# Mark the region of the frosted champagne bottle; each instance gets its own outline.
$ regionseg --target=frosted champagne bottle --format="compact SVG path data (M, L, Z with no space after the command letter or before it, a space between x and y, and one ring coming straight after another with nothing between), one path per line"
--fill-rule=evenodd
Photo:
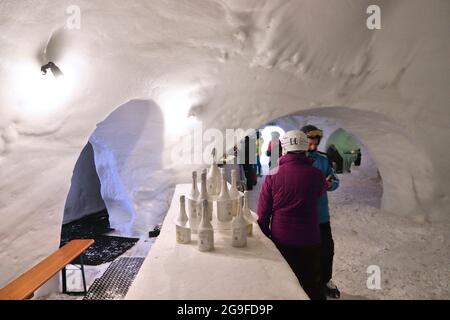
M258 219L257 215L252 213L249 207L249 201L248 196L249 198L249 192L245 190L244 195L244 201L242 210L244 218L245 218L248 224L247 227L247 235L252 237L253 233L253 223L257 221Z
M217 215L218 221L223 222L229 222L231 221L233 216L232 213L232 202L230 197L227 183L225 175L225 169L221 169L221 192L217 200Z
M201 188L199 200L200 204L202 204L204 200L208 200L207 213L210 220L211 221L212 221L213 213L213 202L210 197L207 191L207 177L206 170L204 170L201 175Z
M203 252L212 251L214 248L214 231L211 223L208 217L207 208L209 204L207 200L202 201L202 218L199 226L198 233L198 247L199 251Z
M241 206L239 205L238 213L236 216L233 220L232 223L232 246L235 247L243 247L247 246L247 235L248 221L244 218Z
M198 189L197 180L197 173L195 170L192 174L192 185L191 190L187 198L187 203L189 219L192 233L197 234L198 226L201 216L201 209L200 211L201 206L199 201L200 193Z
M216 153L215 148L212 153L213 157L212 163L207 175L207 191L211 196L215 196L219 195L220 191L221 184L220 183L220 174L219 169L217 165L216 158Z
M176 221L176 239L177 243L183 244L187 244L191 242L191 229L190 229L188 217L186 213L185 200L185 196L181 196L180 199L180 210L179 215Z
M229 195L231 200L232 200L232 215L235 216L237 215L241 195L237 188L237 172L236 170L232 170L231 179L232 179L231 183L231 187L229 191Z

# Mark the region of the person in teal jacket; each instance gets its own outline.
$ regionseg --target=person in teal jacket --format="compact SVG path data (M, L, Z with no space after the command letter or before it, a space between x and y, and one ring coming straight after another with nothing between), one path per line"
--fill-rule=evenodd
M331 230L328 197L326 192L318 199L318 204L319 220L321 236L321 278L323 285L324 294L329 297L337 299L340 298L340 292L332 280L333 261L334 253L334 243ZM327 191L335 191L339 186L339 180L335 173L326 153L319 152L317 148L320 143L323 136L323 131L314 126L308 125L301 129L308 137L309 150L308 154L309 158L313 160L313 166L321 170L325 175L327 179Z

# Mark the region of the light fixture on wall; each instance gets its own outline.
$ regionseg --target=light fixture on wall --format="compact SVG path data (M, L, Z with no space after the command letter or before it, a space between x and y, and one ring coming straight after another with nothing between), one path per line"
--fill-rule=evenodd
M63 76L63 74L59 67L54 63L52 62L48 62L47 64L42 66L41 69L42 74L45 75L47 74L48 69L50 69L55 78L57 78Z
M164 114L166 127L171 133L181 133L197 123L196 118L190 113L193 103L192 90L188 89L174 89L165 91L157 98L157 102L162 108Z
M72 96L76 87L79 83L78 78L81 61L78 55L75 53L74 44L70 42L69 32L62 27L53 31L48 39L37 47L34 56L26 54L21 58L16 59L13 69L11 73L12 77L11 85L13 89L12 94L18 114L24 118L36 120L41 118L44 119L58 111L62 111Z
M23 60L17 62L14 69L12 83L13 91L13 95L16 101L15 104L20 115L29 118L37 119L37 117L46 117L56 111L62 109L70 98L75 87L74 68L69 64L65 60L60 69L54 62L50 62L44 65L40 64L36 64L30 61ZM64 70L64 74L61 70Z

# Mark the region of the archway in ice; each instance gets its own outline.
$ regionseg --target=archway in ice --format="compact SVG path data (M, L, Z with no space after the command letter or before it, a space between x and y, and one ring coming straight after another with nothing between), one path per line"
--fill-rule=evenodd
M267 175L269 168L270 157L265 153L268 149L269 143L271 140L271 136L272 132L278 132L282 137L285 132L281 127L274 125L269 125L271 124L268 125L263 127L261 131L261 136L263 140L263 144L261 146L261 156L262 172Z
M118 234L126 236L140 236L162 223L167 210L167 206L171 193L171 176L162 167L162 159L164 124L162 114L159 107L151 101L139 100L132 100L113 111L105 120L98 124L96 129L90 137L86 150L91 144L95 161L95 170L98 175L99 184L97 188L93 188L93 179L79 179L87 174L85 170L75 170L71 190L75 188L82 191L76 192L70 192L67 201L64 223L80 218L99 209L102 201L109 214L111 226ZM69 204L77 208L77 214L72 214L72 210L67 210Z
M330 136L325 143L325 149L329 149L330 145L335 145L335 146L341 155L354 151L360 148L359 142L357 140L353 135L349 133L345 130L340 128L333 132Z
M356 138L351 134L345 130L341 128L339 128L331 134L329 138L325 142L325 149L331 163L332 162L338 172L343 173L347 173L351 172L351 166L358 163L359 167L361 160L361 148L360 144Z

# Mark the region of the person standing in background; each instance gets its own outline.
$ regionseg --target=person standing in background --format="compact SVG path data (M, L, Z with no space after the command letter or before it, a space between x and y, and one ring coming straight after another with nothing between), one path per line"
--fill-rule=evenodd
M361 150L362 149L358 149L357 152L357 158L354 163L356 167L357 166L361 166L362 155Z
M329 208L327 192L326 192L318 199L318 210L320 227L321 241L321 270L322 288L326 296L337 299L340 298L340 292L332 280L332 276L334 252L334 241L332 236L330 220ZM308 141L308 156L313 162L313 166L319 169L326 176L327 182L327 191L333 191L339 187L339 180L334 171L326 154L318 151L318 147L323 136L323 131L312 125L307 125L300 130L307 135Z
M255 171L256 156L255 141L253 137L253 139L248 136L246 136L244 140L244 162L243 166L245 174L246 180L246 190L251 191L257 183L256 170Z
M288 263L305 291L312 300L325 300L321 286L320 271L320 234L317 203L320 196L326 192L326 178L320 170L312 166L312 160L307 157L308 143L306 135L297 129L286 133L282 140L283 155L280 159L278 168L266 176L260 192L257 211L259 225L263 233L272 240Z
M332 164L335 164L335 167L336 173L343 173L343 159L339 152L334 144L331 144L328 148L326 153L327 153L328 158Z
M282 148L280 140L280 134L275 131L271 133L271 140L269 143L268 148L266 152L266 155L270 158L269 165L270 170L277 166L278 160L282 153Z
M261 134L259 130L257 130L256 133L256 172L258 177L262 177L262 173L261 156L261 151L264 140L261 136Z

